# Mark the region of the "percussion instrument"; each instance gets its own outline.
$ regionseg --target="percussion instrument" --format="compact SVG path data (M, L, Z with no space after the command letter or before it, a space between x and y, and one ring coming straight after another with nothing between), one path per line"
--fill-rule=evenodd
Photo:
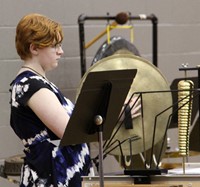
M130 139L133 137L138 137L132 143L131 141L132 153L134 155L146 151L152 148L152 141L154 137L154 146L163 140L164 135L167 125L168 118L171 113L171 109L170 109L163 113L162 112L172 105L172 99L168 83L166 79L156 66L145 59L123 51L100 60L90 67L81 80L77 94L77 97L81 89L83 83L86 77L89 72L105 71L110 70L137 69L137 74L132 84L129 92L128 97L132 97L136 92L138 96L143 91L142 100L142 105L143 115L133 119L133 129L126 129L122 127L120 129L115 136L114 141L116 140L122 142L126 139ZM129 141L125 141L122 145L123 155L130 155L130 145ZM119 147L110 152L110 154L115 155L121 155ZM117 129L119 124L116 124L116 128L114 129L113 134ZM155 127L155 137L152 135ZM163 115L159 115L160 112Z

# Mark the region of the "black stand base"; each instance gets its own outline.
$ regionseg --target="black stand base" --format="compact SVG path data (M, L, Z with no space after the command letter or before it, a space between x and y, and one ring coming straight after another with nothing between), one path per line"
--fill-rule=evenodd
M151 180L150 176L155 175L167 174L167 170L165 169L143 169L139 170L124 170L124 174L127 175L133 176L134 178L134 184L151 184Z
M136 175L146 176L155 175L167 174L167 170L165 169L144 169L138 170L138 169L136 170L132 169L130 170L124 170L124 174L127 175L133 176Z

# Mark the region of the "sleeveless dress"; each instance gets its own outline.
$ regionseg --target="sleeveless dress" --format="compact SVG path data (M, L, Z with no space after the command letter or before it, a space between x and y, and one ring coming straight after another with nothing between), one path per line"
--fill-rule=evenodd
M64 97L55 85L42 77L30 71L25 71L17 76L11 83L11 102L10 100L11 107L10 124L16 134L21 140L24 146L24 151L25 155L24 162L21 173L20 187L30 187L35 186L40 187L41 186L47 187L51 186L56 187L81 187L81 176L93 176L94 172L92 166L88 146L84 143L82 144L60 147L54 144L50 141L58 139L54 133L48 129L27 105L27 102L31 96L41 88L46 88L54 92L62 105L70 116L74 106L71 101Z

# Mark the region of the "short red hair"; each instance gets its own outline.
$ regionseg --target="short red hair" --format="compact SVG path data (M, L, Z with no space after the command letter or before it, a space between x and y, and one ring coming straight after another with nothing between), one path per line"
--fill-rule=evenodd
M23 17L18 24L16 28L16 34L15 41L16 49L18 54L22 60L26 60L27 58L31 58L31 54L29 48L31 44L33 44L37 47L40 48L44 48L52 45L58 43L62 42L63 38L63 33L62 28L60 24L52 20L47 17L40 14L32 13L34 14L29 14Z

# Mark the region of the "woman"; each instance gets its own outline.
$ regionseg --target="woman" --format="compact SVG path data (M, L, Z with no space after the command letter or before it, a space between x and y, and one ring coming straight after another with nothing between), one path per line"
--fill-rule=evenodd
M21 175L20 187L41 186L58 186L81 187L81 176L88 175L93 175L93 171L88 148L86 144L68 146L60 148L53 144L50 140L61 139L63 135L73 109L73 104L66 98L62 94L56 86L46 78L46 72L56 68L59 60L63 52L61 44L63 39L63 32L60 24L40 14L30 14L23 17L18 24L16 30L16 47L18 54L23 61L23 64L16 77L11 84L11 115L10 120L11 126L19 138L21 139L24 146L25 159Z

